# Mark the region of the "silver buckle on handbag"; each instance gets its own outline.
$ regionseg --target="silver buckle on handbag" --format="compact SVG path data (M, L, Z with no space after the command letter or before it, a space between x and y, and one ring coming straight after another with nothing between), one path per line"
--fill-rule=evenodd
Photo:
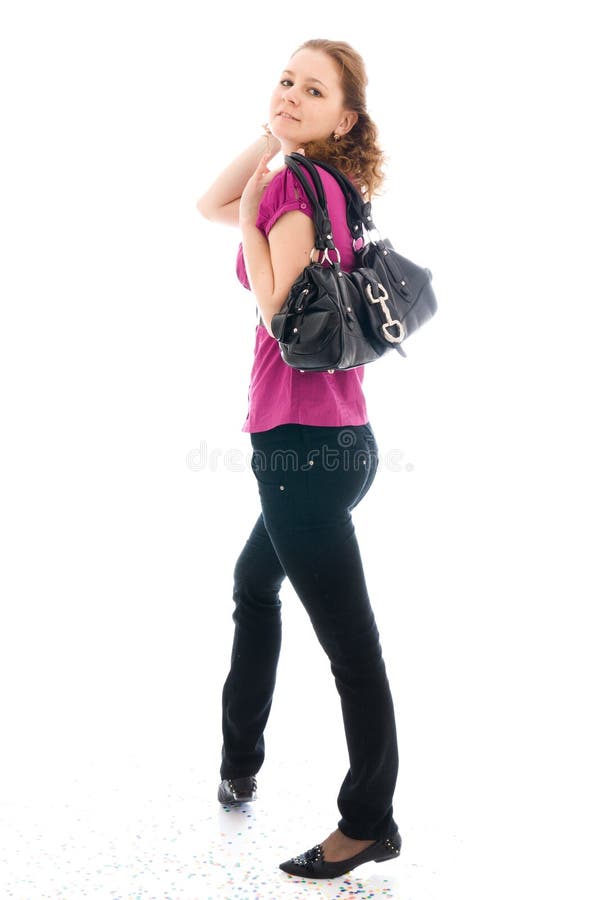
M406 330L403 324L397 319L392 319L388 308L385 302L390 297L382 284L378 282L378 286L382 294L377 298L373 297L371 284L367 281L366 289L367 297L372 304L380 303L387 321L382 324L382 330L385 338L388 342L397 343L401 342L406 336ZM388 333L389 328L397 328L399 332L399 336L395 336Z

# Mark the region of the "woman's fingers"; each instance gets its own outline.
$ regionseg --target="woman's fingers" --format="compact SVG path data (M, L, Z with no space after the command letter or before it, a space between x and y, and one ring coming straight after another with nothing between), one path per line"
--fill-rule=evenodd
M270 153L266 152L262 157L259 163L258 170L264 173L269 171L268 167L268 163L272 157Z
M285 166L281 166L273 170L269 169L267 164L274 154L265 153L259 163L255 172L255 176L256 180L262 182L263 185L269 184L273 177L285 168Z
M272 170L267 169L264 175L265 181L267 184L280 172L285 168L285 166L281 166L276 169Z

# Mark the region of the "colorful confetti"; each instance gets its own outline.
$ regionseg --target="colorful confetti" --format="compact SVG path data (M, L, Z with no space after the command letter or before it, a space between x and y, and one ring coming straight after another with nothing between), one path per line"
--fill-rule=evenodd
M274 776L260 778L258 800L238 807L221 806L216 799L218 776L210 783L195 770L180 773L177 787L155 777L140 778L138 773L117 773L122 783L97 785L97 771L71 787L69 795L61 790L62 799L4 803L0 808L0 880L6 900L195 900L298 900L309 897L319 900L410 900L413 896L423 900L444 895L440 873L416 864L411 848L410 831L405 830L401 859L380 865L370 863L336 880L292 878L278 868L280 862L318 842L335 828L338 816L335 804L328 803L331 787L310 791L308 799L297 794L282 797ZM446 844L445 854L454 856L459 843L456 838L434 836L430 857L440 862L439 846ZM416 844L427 842L415 832Z

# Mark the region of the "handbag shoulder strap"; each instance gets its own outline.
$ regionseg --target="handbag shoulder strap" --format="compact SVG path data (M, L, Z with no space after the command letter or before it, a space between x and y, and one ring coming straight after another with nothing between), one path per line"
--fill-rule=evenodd
M347 211L347 222L354 239L362 236L362 226L369 231L376 228L372 218L371 202L364 200L361 194L350 178L333 165L321 160L311 160L311 165L315 163L334 177L343 192L346 201Z
M285 156L285 164L291 170L301 183L313 207L313 220L315 228L315 248L319 250L335 249L333 238L331 222L329 216L325 193L318 170L301 154L294 153L289 156ZM310 173L314 184L314 190L302 170L303 168Z

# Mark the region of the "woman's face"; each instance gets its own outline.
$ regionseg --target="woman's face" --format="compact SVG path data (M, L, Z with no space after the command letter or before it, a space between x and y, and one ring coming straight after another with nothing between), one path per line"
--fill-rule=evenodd
M282 73L271 98L269 120L271 131L281 142L282 152L286 154L301 147L307 142L328 138L335 132L341 135L349 131L357 119L356 113L345 110L338 66L329 55L321 51L306 48L298 51L291 59Z

